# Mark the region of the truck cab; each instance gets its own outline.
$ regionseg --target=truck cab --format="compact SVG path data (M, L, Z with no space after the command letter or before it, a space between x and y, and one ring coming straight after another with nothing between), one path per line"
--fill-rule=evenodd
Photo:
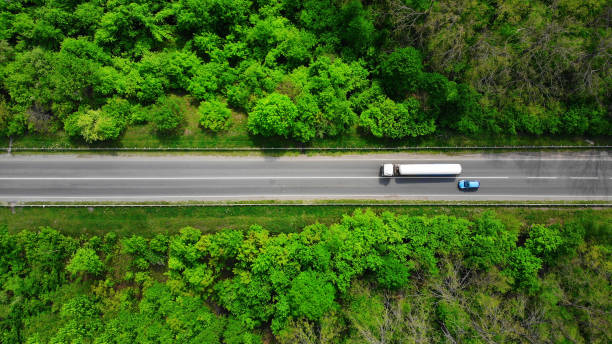
M381 176L386 177L392 177L396 174L394 172L395 168L394 164L383 164L381 167Z

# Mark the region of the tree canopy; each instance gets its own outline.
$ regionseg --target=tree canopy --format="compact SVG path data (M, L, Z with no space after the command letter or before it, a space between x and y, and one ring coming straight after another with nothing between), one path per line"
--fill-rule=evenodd
M188 97L196 106L221 99L235 111L251 115L258 103L274 94L287 95L298 109L298 115L287 119L294 123L292 130L258 131L256 135L281 136L301 143L353 134L361 116L370 119L364 134L396 140L445 132L472 136L491 135L530 135L609 136L611 131L610 56L609 4L605 0L548 2L539 0L520 5L514 1L493 2L482 0L403 1L387 0L378 2L350 1L171 1L105 2L80 0L65 2L13 1L0 4L0 135L4 137L64 131L89 143L117 140L128 126L151 125L157 133L178 135L179 117L160 104L175 95ZM104 109L114 99L122 99L140 114L137 120L124 122ZM386 97L406 106L419 116L390 115L380 107ZM402 125L409 134L380 128L382 122L410 117L414 123ZM212 121L201 128L214 131Z
M489 210L471 219L443 215L413 216L358 210L331 224L312 224L297 232L273 233L255 224L246 230L227 229L211 233L191 227L182 228L177 235L132 236L118 239L116 234L75 239L49 228L13 233L0 226L0 330L2 343L55 343L78 342L101 343L151 342L158 343L261 343L271 340L290 344L306 338L347 344L381 338L401 343L422 339L426 342L483 342L493 337L505 342L607 342L612 326L606 312L612 299L608 267L612 258L609 239L609 225L598 229L598 235L586 219L564 224L527 224L518 232Z

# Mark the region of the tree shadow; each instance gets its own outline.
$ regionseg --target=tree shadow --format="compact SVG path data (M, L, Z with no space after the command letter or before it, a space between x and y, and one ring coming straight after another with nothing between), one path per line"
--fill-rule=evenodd
M451 176L434 176L436 177L430 176L415 176L410 178L402 177L397 177L393 178L396 184L415 184L419 183L420 184L427 183L431 184L436 183L449 183L457 181L457 177Z

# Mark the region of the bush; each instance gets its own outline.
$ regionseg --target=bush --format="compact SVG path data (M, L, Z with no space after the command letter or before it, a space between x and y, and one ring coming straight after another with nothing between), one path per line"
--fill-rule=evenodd
M183 115L179 99L175 97L166 97L158 100L154 107L151 120L155 131L161 134L170 134L176 132L183 122Z
M360 115L360 125L369 130L375 137L383 138L401 139L410 136L414 137L431 134L435 131L436 127L433 119L426 119L418 101L411 97L409 100L403 103L395 103L390 99L386 99L381 103L371 107Z
M403 262L396 258L387 256L383 259L383 263L376 272L377 281L382 287L390 289L396 289L404 287L408 284L410 276L410 270L414 268L414 264L410 262Z
M304 316L311 320L317 320L334 305L335 289L333 285L325 280L322 275L312 271L306 271L299 274L292 282L289 294L291 301L294 316Z
M124 99L115 97L110 99L98 110L87 110L83 112L78 112L71 115L64 121L64 129L69 136L81 136L89 143L100 141L114 140L118 138L125 128L131 116L132 111L132 107L128 101Z
M565 133L572 135L582 135L586 134L605 135L610 133L610 117L606 115L606 111L603 109L591 106L573 106L561 116L561 122Z
M575 108L570 109L562 115L561 119L564 130L567 134L576 135L581 135L585 133L588 129L589 125L588 117L589 113L588 109L580 107Z
M212 100L201 103L198 110L200 115L200 119L199 123L202 127L210 130L216 132L223 130L227 130L231 125L231 111L225 103L216 100Z
M93 275L97 275L101 274L104 270L104 266L102 262L96 253L94 249L90 248L79 248L71 259L65 269L73 275L83 272L84 273L88 273Z
M249 102L251 95L251 93L247 86L242 83L238 84L229 86L227 88L227 94L228 104L232 106L233 108L241 110L249 110Z
M91 143L101 141L113 140L117 139L125 127L125 121L114 116L102 110L86 110L88 111L74 113L65 120L64 125L64 129L69 136L82 136L86 142Z
M529 237L525 243L525 247L531 251L535 255L543 260L546 264L553 264L556 257L564 243L564 241L557 227L546 227L542 225L533 225L529 231Z
M0 98L0 137L6 136L7 137L15 135L22 135L26 131L27 125L27 114L16 114L11 110L6 102Z
M298 113L297 108L290 98L285 95L273 93L257 102L253 111L249 113L248 122L248 128L251 133L256 135L271 136L280 136L287 138L292 136L295 123Z
M132 106L127 100L120 98L116 97L108 100L106 104L100 109L120 121L125 122L131 117L132 110Z
M508 268L504 270L506 274L514 279L515 286L528 292L528 293L532 293L538 290L540 285L537 275L542 266L542 260L539 258L533 255L529 249L522 247L517 247L509 256Z
M482 216L476 219L468 255L467 261L481 269L488 269L495 265L504 264L507 259L508 254L516 247L517 235L515 232L508 230L500 220L496 218L492 212L485 212Z

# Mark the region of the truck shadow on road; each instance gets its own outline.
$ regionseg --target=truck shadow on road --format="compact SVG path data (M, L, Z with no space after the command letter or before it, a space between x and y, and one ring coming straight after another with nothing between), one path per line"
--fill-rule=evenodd
M454 177L412 177L408 178L404 177L379 177L379 185L389 185L393 180L397 184L414 184L435 183L455 183L458 179Z

